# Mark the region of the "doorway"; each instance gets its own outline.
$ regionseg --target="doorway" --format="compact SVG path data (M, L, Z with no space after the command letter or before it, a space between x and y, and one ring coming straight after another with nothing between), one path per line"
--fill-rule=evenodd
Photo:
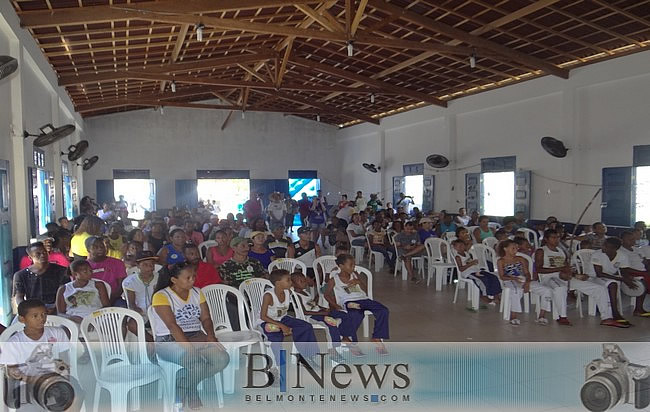
M0 160L0 322L7 325L11 312L12 276L13 272L12 263L12 245L11 222L10 199L9 170L9 163L5 160Z
M154 179L114 179L114 195L115 201L119 201L119 196L122 195L128 206L129 218L139 220L143 219L145 212L156 210L156 187Z
M250 179L204 179L200 178L197 182L197 192L199 201L208 202L216 201L213 213L221 215L243 213L243 204L249 199L250 193Z
M412 196L413 203L411 206L411 210L405 211L406 213L410 213L413 208L417 207L422 212L424 181L424 175L409 175L405 177L405 194L408 196Z
M638 221L650 222L650 166L635 167L635 220Z
M515 192L515 171L509 171L507 172L491 172L482 174L482 186L481 190L483 207L482 214L489 216L514 216Z
M32 238L47 231L46 227L47 223L56 221L55 208L55 199L54 176L52 172L38 168L29 168L31 181L31 194L33 203L33 207L30 213L31 217L31 224Z

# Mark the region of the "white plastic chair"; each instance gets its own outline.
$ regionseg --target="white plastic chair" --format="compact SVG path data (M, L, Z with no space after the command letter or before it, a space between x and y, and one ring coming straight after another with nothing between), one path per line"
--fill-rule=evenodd
M252 278L246 280L239 285L239 290L245 298L249 312L251 325L253 325L261 331L261 328L259 328L262 304L263 296L267 288L273 288L273 284L269 280L262 278Z
M235 371L239 369L239 349L245 347L249 350L253 344L259 343L262 351L264 351L263 338L260 332L250 329L246 322L245 305L245 299L239 290L230 286L219 284L206 286L202 290L208 306L215 331L215 335L220 342L227 348L230 358L230 362L228 366L224 371L225 378L224 383L224 392L227 394L234 394ZM227 296L229 293L235 296L237 303L239 322L239 331L234 331L227 311Z
M442 236L443 239L450 243L457 239L455 232L444 232Z
M589 249L579 249L574 255L579 272L595 277L595 270L591 261L591 257L595 250ZM588 313L591 317L596 315L596 302L589 295L588 300ZM621 288L617 288L617 307L620 313L623 312ZM581 299L582 294L578 292L577 298ZM632 298L632 305L636 301ZM578 311L581 312L581 306Z
M367 294L369 299L373 299L373 277L372 273L369 269L356 265L355 268L355 272L365 275L367 279ZM367 310L363 313L365 314L362 324L363 336L367 338L369 337L369 318L372 314L372 312ZM332 271L332 274L340 272L338 268Z
M510 320L511 304L511 298L510 296L511 292L510 288L505 287L504 281L499 278L501 283L502 289L502 293L500 306L500 310L503 314L503 320ZM524 313L529 313L530 307L530 293L523 293L524 307ZM498 277L498 271L497 267L499 258L494 256L495 260L494 261L495 270Z
M136 312L125 308L110 307L97 310L82 320L80 329L88 346L91 361L95 377L94 411L98 411L101 389L109 390L111 401L111 410L127 411L128 395L131 390L159 381L160 389L165 390L165 376L160 366L150 362L147 353L143 318ZM129 355L122 333L122 326L126 318L132 318L137 323L137 342L130 342L129 345L136 345L135 354L137 358L135 362ZM164 403L165 411L172 404L173 400L168 398ZM97 355L97 348L101 350Z
M289 258L281 258L273 261L269 264L268 269L269 273L275 269L285 269L291 273L295 273L297 266L300 270L305 276L307 273L307 267L305 263L297 259Z
M523 232L526 236L527 239L534 248L534 250L536 250L540 247L539 244L539 237L537 233L533 230L526 228L521 228L516 231L521 232Z
M362 262L365 250L364 246L357 246L352 244L352 240L359 239L357 238L362 238L361 236L352 238L346 229L346 233L348 237L348 240L350 244L350 250L352 255L354 256L356 264L360 264Z
M482 245L493 248L496 248L496 246L499 242L497 238L495 237L488 237L482 241Z
M328 328L323 322L317 321L306 315L305 314L302 306L301 299L293 289L290 292L291 303L294 310L295 315L296 319L302 320L307 322L311 324L314 330L324 330L327 338L327 342L328 348L332 348L332 343Z
M198 247L199 252L201 260L205 262L207 261L207 253L210 248L216 246L217 242L214 240L208 240L199 244Z
M496 222L488 222L488 227L492 228L496 231L499 230L502 226L502 225Z
M531 281L533 281L532 278L534 275L534 262L532 257L523 253L518 252L517 256L524 258L528 264L528 269L531 276ZM537 317L541 309L541 297L531 292L530 294L530 298L535 306ZM553 302L551 302L552 311L553 319L558 319L559 315L555 306Z
M473 259L478 260L478 265L481 270L489 270L488 261L493 261L492 253L489 251L491 248L483 244L475 244L470 248L469 252Z
M438 291L442 290L442 285L447 283L447 279L450 273L453 275L453 271L456 267L455 262L450 262L449 255L451 247L449 243L443 239L430 237L431 238L426 239L424 244L427 255L428 266L427 271L427 286L430 286L430 281L435 273L436 290ZM446 253L443 254L442 249L443 244L446 248Z
M374 257L375 263L375 271L379 271L383 269L384 263L384 257L382 253L377 251L372 251L372 245L370 236L367 232L365 236L367 241L369 253L369 261L368 266L372 268L372 262Z
M318 289L319 299L319 305L328 308L329 304L321 292L322 288L326 284L325 279L332 271L338 267L336 263L336 256L326 255L328 256L322 256L314 260L313 267L315 275L316 283Z
M456 284L453 302L455 304L457 300L458 294L458 290L462 288L467 284L467 300L471 302L471 306L473 310L478 310L479 308L480 290L476 284L474 284L473 280L463 276L461 271L456 261L457 254L453 249L450 253L450 257L454 264L458 274L458 281ZM477 259L470 254L473 259Z

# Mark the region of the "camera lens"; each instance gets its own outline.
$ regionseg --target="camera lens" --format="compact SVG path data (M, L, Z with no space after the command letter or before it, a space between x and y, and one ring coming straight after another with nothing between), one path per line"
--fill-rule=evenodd
M603 412L612 408L620 401L622 393L621 385L616 376L608 373L600 373L590 378L583 386L580 394L582 402L586 409L593 412Z
M60 375L54 373L39 377L38 381L34 386L34 398L35 402L47 411L58 412L64 411L71 407L75 399L75 390L71 383Z

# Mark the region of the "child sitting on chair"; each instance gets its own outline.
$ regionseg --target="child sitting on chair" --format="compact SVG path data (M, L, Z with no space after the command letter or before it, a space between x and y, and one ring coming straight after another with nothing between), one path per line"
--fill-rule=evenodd
M336 259L339 270L333 271L327 285L325 296L330 306L330 310L339 311L347 311L350 328L344 327L344 336L349 329L350 335L345 337L357 343L356 331L363 321L366 310L371 311L375 318L372 340L376 345L376 350L379 355L388 355L388 351L381 340L389 338L389 309L377 301L369 299L367 292L367 283L355 270L355 262L354 257L348 254L341 254ZM356 346L350 346L350 353L354 356L365 356Z
M72 280L59 288L57 293L56 302L56 306L58 315L69 318L76 323L80 324L82 320L93 312L97 310L110 305L108 293L104 282L92 278L93 272L89 263L85 260L76 260L71 263L68 269Z
M270 274L270 280L275 288L266 290L263 295L260 317L262 330L270 342L277 366L281 365L280 351L284 336L293 336L293 340L301 356L313 365L318 349L312 325L305 321L288 316L288 311L291 301L290 296L291 280L290 273L283 269L275 269Z
M25 363L39 344L56 344L58 349L54 353L65 350L69 339L64 330L58 327L45 326L47 318L47 310L45 304L41 301L37 299L28 299L21 302L18 306L18 321L25 325L24 330L11 336L6 343L3 343L0 355L0 364L7 365L13 365Z
M452 246L456 252L455 257L456 263L460 272L459 278L466 278L472 279L481 292L481 300L490 305L496 305L496 301L500 300L500 295L502 291L499 279L493 274L484 270L480 270L478 265L479 261L475 259L471 259L470 255L466 251L466 246L463 240L457 239L452 242Z
M315 288L310 288L308 278L300 272L294 272L291 276L293 288L300 301L304 314L312 319L322 323L328 328L330 337L333 345L329 352L331 359L338 363L342 363L344 360L341 355L337 352L336 348L340 346L341 338L341 333L339 328L347 318L346 312L332 311L318 305L318 296L315 292Z

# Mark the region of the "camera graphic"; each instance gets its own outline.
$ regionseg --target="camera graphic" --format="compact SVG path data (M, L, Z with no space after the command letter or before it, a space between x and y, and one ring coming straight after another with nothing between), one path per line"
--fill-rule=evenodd
M30 404L47 411L58 412L79 410L83 401L78 394L82 393L78 384L70 374L69 366L60 359L54 359L52 355L52 348L50 344L40 344L35 349L31 356L24 364L5 366L4 402L9 408L18 409L23 405Z
M585 371L586 379L579 394L584 407L590 411L599 412L610 410L620 403L633 405L637 409L646 409L650 404L650 367L632 363L631 364L617 344L603 344L603 350L602 359L595 359L587 365Z

